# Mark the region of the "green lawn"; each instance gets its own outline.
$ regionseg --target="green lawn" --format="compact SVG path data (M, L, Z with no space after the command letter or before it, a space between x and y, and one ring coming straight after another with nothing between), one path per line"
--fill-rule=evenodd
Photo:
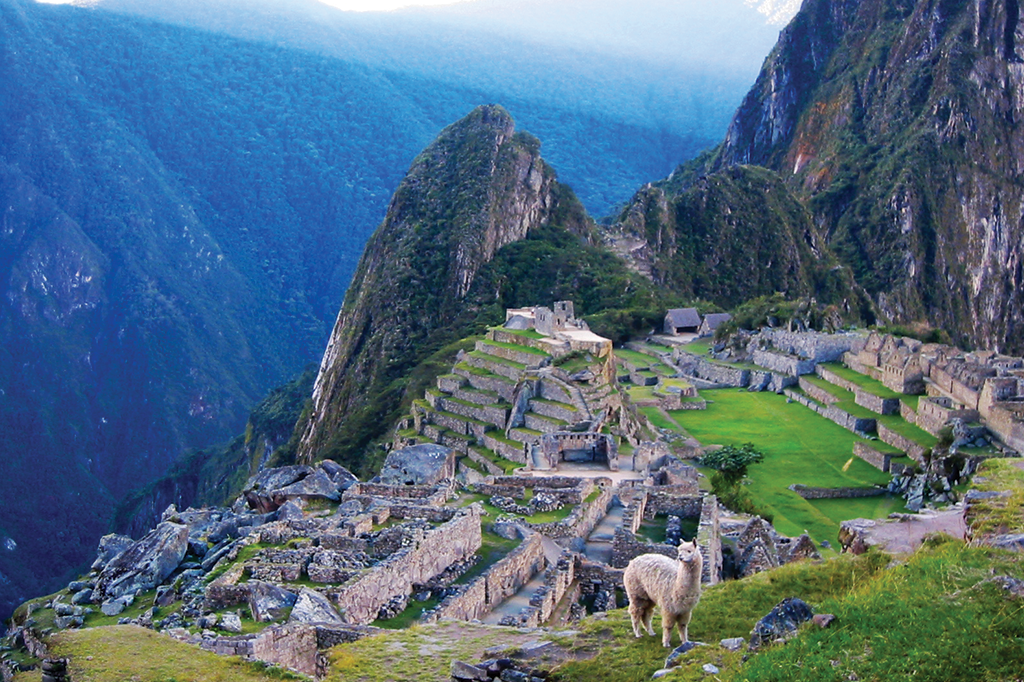
M709 402L706 411L671 411L670 416L703 444L738 444L752 442L766 453L765 462L751 467L749 491L760 503L775 515L775 525L783 534L794 535L807 531L816 541L829 540L835 546L840 517L855 518L863 515L864 500L849 501L850 514L825 513L787 488L789 484L798 483L815 487L861 487L888 482L889 476L853 455L852 448L858 437L797 403L787 403L785 398L771 393L753 393L740 389L722 389L701 392Z
M654 392L654 386L638 386L632 385L627 388L627 391L630 397L634 402L649 401L654 401L658 399Z
M653 406L643 406L638 409L651 421L651 423L656 427L660 429L678 430L677 426L670 420L666 417L664 412L659 407Z
M698 355L707 355L710 351L714 341L709 337L703 339L697 340L683 346L681 350Z
M518 330L514 330L503 327L497 327L497 329L507 333L510 333L530 339L536 340L548 338L534 329Z

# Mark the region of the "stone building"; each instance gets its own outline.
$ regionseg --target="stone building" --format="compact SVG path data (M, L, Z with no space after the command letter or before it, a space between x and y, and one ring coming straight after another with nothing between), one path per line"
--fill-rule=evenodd
M700 315L695 308L669 309L665 316L663 330L666 335L679 335L689 333L697 334L702 322Z
M732 319L730 313L710 313L705 316L698 329L698 336L702 337L713 336L718 327Z

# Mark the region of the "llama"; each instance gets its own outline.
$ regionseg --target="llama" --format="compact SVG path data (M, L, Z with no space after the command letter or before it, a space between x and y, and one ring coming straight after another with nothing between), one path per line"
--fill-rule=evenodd
M662 641L664 647L671 647L673 625L677 625L684 644L688 641L688 627L692 610L700 599L703 558L695 541L681 543L678 550L678 561L659 554L644 554L632 559L625 570L623 578L625 588L629 601L629 611L635 636L641 638L641 627L654 637L652 621L655 606L661 606L663 636Z

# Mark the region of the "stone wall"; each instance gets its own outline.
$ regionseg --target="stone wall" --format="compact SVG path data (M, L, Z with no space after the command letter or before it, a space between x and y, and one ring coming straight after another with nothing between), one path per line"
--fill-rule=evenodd
M796 493L801 497L805 499L830 499L855 498L879 496L883 495L887 492L885 488L862 488L858 487L836 488L822 488L810 487L799 484L793 484L789 486L789 489Z
M888 415L900 413L900 400L897 398L882 398L862 389L857 389L855 392L855 403L871 411L881 415Z
M513 445L503 440L499 440L486 432L481 439L483 445L507 460L521 464L526 464L527 460L522 446L517 445Z
M423 615L420 622L436 622L443 619L448 619L468 621L482 618L509 597L517 593L539 571L547 565L541 535L531 534L522 544L456 593L447 597L433 610Z
M900 415L905 421L911 424L918 425L918 414L912 406L902 400L900 402Z
M465 377L470 386L479 390L491 391L496 393L505 400L511 401L513 397L515 389L515 382L487 375L470 374Z
M716 584L721 578L724 560L722 550L717 497L713 495L708 495L704 498L700 513L700 517L696 539L703 558L702 577L702 584Z
M544 582L530 597L530 605L514 616L507 616L501 620L501 624L519 627L538 627L548 622L558 605L568 592L575 582L576 556L565 549L556 563L545 571Z
M848 352L856 353L865 346L865 337L854 334L829 334L814 332L792 332L781 330L763 330L759 336L765 339L774 348L786 354L808 359L818 363L838 361Z
M381 628L369 626L341 625L333 625L319 624L314 626L316 631L318 649L327 649L342 643L350 643L366 637L388 632Z
M876 420L867 418L858 418L832 405L822 406L808 397L787 388L783 393L791 399L811 409L837 424L855 433L870 433L875 430Z
M546 355L542 355L523 349L491 344L481 340L476 342L475 347L476 350L489 355L525 365L528 367L539 367L550 363L551 358Z
M893 460L905 459L902 454L884 453L871 447L868 443L860 442L854 443L854 454L868 463L886 473L901 474L906 464L898 462L894 463Z
M838 401L838 398L823 388L801 377L798 383L799 387L811 398L820 403L827 405L831 405Z
M791 376L796 376L813 373L816 363L814 359L804 359L796 356L765 350L755 350L752 355L752 360L754 364L772 371Z
M829 369L819 365L816 368L816 374L829 383L854 393L860 388L855 383L844 378Z
M480 507L474 505L459 512L451 521L414 539L411 546L402 549L343 586L335 599L337 607L344 612L349 623L365 625L376 619L380 608L394 596L411 594L413 584L425 583L454 563L473 555L481 545Z
M932 365L929 378L932 382L957 401L970 409L978 409L979 405L979 392L966 385L944 369L936 365Z
M903 451L916 462L920 464L924 462L924 456L927 449L923 446L905 437L880 423L877 426L877 433L880 440L894 447Z
M593 501L576 506L570 513L568 517L562 521L542 524L527 523L533 530L557 541L568 541L575 538L588 536L607 512L613 498L613 489L609 482L602 487L600 493Z
M975 422L980 418L979 411L971 409L955 409L951 399L943 397L922 397L918 405L918 426L934 435L938 435L939 431L952 419L956 418L969 422Z
M310 625L294 623L267 628L252 640L252 656L258 660L299 672L305 675L320 678L326 673L326 663L318 653L318 645L316 629Z
M506 424L508 417L509 409L505 407L492 405L479 405L471 403L461 402L445 396L438 396L434 398L435 408L447 412L489 423L503 428Z
M486 457L478 452L474 447L470 447L467 453L468 458L485 471L485 473L496 476L504 474L504 469L496 464Z

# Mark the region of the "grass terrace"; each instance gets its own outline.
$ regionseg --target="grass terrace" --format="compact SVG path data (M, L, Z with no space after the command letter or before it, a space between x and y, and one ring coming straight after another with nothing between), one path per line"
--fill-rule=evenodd
M658 397L655 393L655 386L639 386L631 385L626 388L629 398L635 402L650 402L657 401Z
M489 461L502 469L506 475L512 474L517 470L524 467L523 464L512 461L500 456L492 450L481 445L475 445L471 448Z
M682 346L681 350L698 355L706 355L710 352L713 345L713 340L710 338L705 338L696 340Z
M496 327L496 329L506 333L509 333L529 339L537 340L547 338L549 338L534 329L516 330L510 329L503 327Z
M510 350L514 350L520 352L524 352L529 354L538 356L540 358L549 357L549 354L541 350L528 346L517 344L501 342L488 339L479 340L483 345L491 347L498 347Z
M775 515L774 524L782 534L794 536L806 531L818 542L826 539L835 545L839 524L834 515L827 515L786 487L795 483L815 487L867 487L888 482L890 477L852 454L853 444L860 438L799 404L772 393L749 392L742 389L719 389L701 392L709 402L705 411L680 410L669 413L688 433L704 444L739 445L750 441L766 453L765 462L751 467L749 492ZM853 505L847 519L862 516L859 508ZM900 502L892 500L895 509Z
M898 398L899 399L906 397L905 394L899 393L888 388L881 382L869 376L862 374L839 363L823 363L822 367L831 371L842 378L855 384L866 391L874 395L884 399Z
M60 633L51 642L55 656L71 658L69 671L76 682L170 682L174 680L201 680L211 682L269 682L273 680L305 680L309 678L260 663L245 661L237 657L219 656L150 630L135 626L125 625L68 630ZM39 671L35 671L18 675L17 681L39 680Z
M518 362L494 355L487 354L481 351L474 350L469 352L468 355L474 358L508 366L523 372L526 368L526 365ZM517 349L526 347L517 346L507 343Z
M658 363L658 359L649 355L628 349L614 349L614 355L618 358L628 362L638 367L649 367L653 364Z
M934 448L938 441L936 437L917 426L906 421L899 415L888 415L884 416L877 416L877 421L881 424L910 440L926 448Z

